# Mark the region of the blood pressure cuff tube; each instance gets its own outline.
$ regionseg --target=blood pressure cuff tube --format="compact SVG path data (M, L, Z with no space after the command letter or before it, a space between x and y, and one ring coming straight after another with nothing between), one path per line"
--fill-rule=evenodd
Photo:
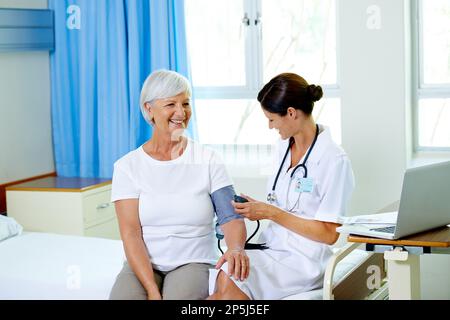
M241 215L235 213L234 208L231 203L235 194L235 191L232 185L230 185L217 190L211 194L212 201L217 217L217 222L220 226L232 220L237 219L244 219Z

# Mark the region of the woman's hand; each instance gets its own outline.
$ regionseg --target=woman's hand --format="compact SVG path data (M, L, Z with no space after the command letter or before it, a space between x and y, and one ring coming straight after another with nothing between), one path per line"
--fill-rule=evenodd
M147 291L147 300L162 300L162 297L158 289L152 289Z
M220 269L221 266L226 262L228 262L228 276L234 276L235 279L243 281L248 277L250 269L249 259L245 252L244 248L238 247L239 248L229 249L221 256L216 265L216 269Z
M162 297L158 287L155 282L151 282L146 288L147 294L147 299L150 300L162 300Z
M232 204L235 209L235 212L252 221L266 219L272 219L274 215L280 210L276 207L266 203L258 201L248 196L242 194L240 195L249 201L244 203L239 203L232 201Z

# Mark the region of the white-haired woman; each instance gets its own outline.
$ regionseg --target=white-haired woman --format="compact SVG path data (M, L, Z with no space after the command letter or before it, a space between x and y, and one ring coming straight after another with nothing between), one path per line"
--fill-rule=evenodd
M115 163L112 188L112 200L115 206L127 261L118 276L110 294L110 299L205 299L208 295L209 268L220 268L225 261L230 267L227 271L237 279L245 279L248 275L248 259L243 249L246 238L245 224L239 215L235 214L231 202L234 192L231 180L216 153L181 135L187 126L192 112L190 104L191 89L187 79L174 71L160 70L152 73L143 84L140 102L141 111L146 121L154 127L151 139L137 149L127 154ZM228 249L218 262L214 229L214 212L224 234Z

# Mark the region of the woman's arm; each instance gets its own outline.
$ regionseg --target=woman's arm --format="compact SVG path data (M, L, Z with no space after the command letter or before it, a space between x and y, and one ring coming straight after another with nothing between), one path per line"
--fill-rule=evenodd
M217 220L224 234L226 244L228 249L221 257L216 264L216 268L220 268L225 262L228 262L228 275L234 275L235 279L239 279L243 280L248 277L249 271L249 259L245 252L244 248L247 236L245 222L238 214L234 213L234 209L231 202L235 193L233 186L230 185L217 190L211 194L211 197L215 211L217 215Z
M235 219L226 223L221 226L222 231L223 231L226 244L228 249L236 249L236 250L244 248L247 236L245 223L243 219Z
M142 237L142 231L139 219L138 210L138 199L129 199L123 200L115 201L115 208L119 223L120 234L124 245L125 252L129 265L147 292L148 299L153 300L161 299L161 295L158 287L154 279L153 269L150 261L145 243Z
M245 223L243 219L234 219L222 225L221 228L224 234L226 245L227 243L227 251L219 260L216 266L218 269L226 260L228 263L228 275L234 275L235 279L239 279L242 281L248 277L250 270L250 264L249 259L245 252L244 248L247 236Z

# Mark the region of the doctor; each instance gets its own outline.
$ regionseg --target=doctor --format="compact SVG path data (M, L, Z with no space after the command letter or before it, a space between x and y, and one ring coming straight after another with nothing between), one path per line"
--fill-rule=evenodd
M264 86L258 95L258 99L269 122L269 128L278 130L282 140L279 145L279 168L269 180L267 202L261 202L244 195L249 202L245 203L233 203L236 212L250 220L270 220L267 229L261 234L260 241L266 242L267 250L253 250L246 252L252 262L248 278L244 281L236 281L226 273L226 263L220 267L216 277L210 277L210 299L277 299L322 287L324 273L327 261L332 254L330 246L336 242L339 236L335 229L339 226L354 187L354 179L350 161L343 149L332 140L330 130L326 127L315 123L312 114L314 103L322 98L322 87L308 84L299 74L285 73L277 76Z

